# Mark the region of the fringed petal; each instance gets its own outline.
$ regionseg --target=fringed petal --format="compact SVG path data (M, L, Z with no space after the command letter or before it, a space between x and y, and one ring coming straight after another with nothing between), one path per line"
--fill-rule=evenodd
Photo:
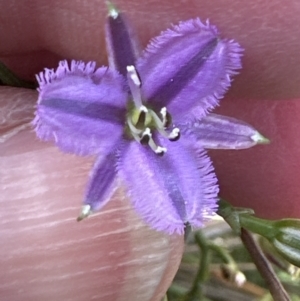
M233 41L224 40L220 38L216 28L208 23L204 24L198 19L183 22L164 32L159 36L152 40L141 58L137 61L137 69L141 78L144 98L159 109L166 106L168 110L176 121L187 119L191 120L194 116L201 118L217 105L230 85L232 75L236 74L237 70L241 68L241 49L239 45Z
M204 221L216 211L216 206L218 190L217 181L210 161L203 150L195 150L191 144L184 143L183 137L177 142L171 142L157 137L156 141L168 149L166 154L161 157L155 154L149 147L136 143L131 143L130 147L126 155L119 165L120 174L127 187L129 196L132 201L134 206L144 219L148 223L155 229L166 232L170 234L174 233L183 234L185 226L188 222L194 228L198 228L202 226Z
M103 149L112 147L116 142L116 140L122 135L124 120L125 122L127 93L123 78L116 72L103 68L95 69L95 63L85 63L72 61L70 68L66 61L61 61L56 71L47 69L39 74L37 77L39 84L39 94L38 105L34 122L35 129L38 137L43 140L49 141L53 141L64 151L74 153L80 155L88 155L98 153L103 151Z
M245 122L229 117L213 114L209 114L201 119L201 120L180 126L181 129L186 132L192 133L203 148L210 149L244 149L249 148L257 144L264 144L269 143L269 140L263 136L251 126Z

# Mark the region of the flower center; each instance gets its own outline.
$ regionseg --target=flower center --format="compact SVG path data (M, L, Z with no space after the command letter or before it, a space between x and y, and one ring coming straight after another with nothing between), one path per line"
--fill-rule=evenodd
M177 141L180 137L180 132L179 128L174 127L172 123L172 117L164 106L158 113L152 109L146 106L142 103L141 88L141 81L134 66L127 66L127 76L128 82L131 92L133 102L130 105L127 116L127 125L126 130L128 134L138 142L144 145L148 145L157 155L162 155L168 150L164 147L156 144L153 138L153 134L155 131L171 141Z

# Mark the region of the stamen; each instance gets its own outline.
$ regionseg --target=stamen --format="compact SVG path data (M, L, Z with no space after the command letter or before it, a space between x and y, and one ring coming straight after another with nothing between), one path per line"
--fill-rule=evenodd
M138 74L136 71L135 67L131 65L132 66L127 66L127 76L128 82L133 99L133 101L136 107L139 108L142 106L142 100L140 86L141 88L141 82Z
M131 66L127 66L127 70L128 74L132 80L134 84L138 87L142 86L141 85L141 82L134 66L132 64Z
M158 155L164 155L164 153L168 150L164 147L163 147L156 145L156 144L153 139L152 136L151 132L151 136L148 137L150 138L148 144L153 151ZM150 129L148 130L150 131Z
M146 119L146 115L148 111L148 109L144 106L142 105L140 108L140 113L138 119L136 123L136 127L139 129L143 129L145 125Z
M143 111L144 113L148 113L148 110L146 106L142 105L140 108L140 111Z
M167 111L166 107L164 107L160 110L160 114L162 115L163 124L165 119L166 119Z
M163 122L154 111L150 110L150 113L153 118L154 121L157 128L158 129L164 129L165 127L163 123Z
M163 136L167 138L172 141L177 141L180 137L180 132L179 128L174 128L169 134L165 129L165 127L163 123L154 111L150 110L150 113L155 123L157 131ZM166 113L165 116L168 114L165 108L162 108L161 112L162 114Z
M180 129L178 128L174 128L171 132L168 137L170 141L177 141L180 137Z
M149 144L151 137L152 139L152 134L150 130L150 128L146 128L142 135L141 140L140 138L140 143L146 145L144 144Z
M164 156L164 153L168 150L164 147L158 146L157 147L155 151L155 153L162 156L163 154Z
M130 117L127 118L127 123L132 134L135 135L140 135L142 132L142 130L135 127L135 126L132 122Z
M162 122L165 128L169 127L172 123L172 118L168 111L167 111L166 107L163 107L160 112L160 113L162 117Z
M160 115L151 109L149 109L141 103L139 107L137 107L136 98L134 100L136 107L132 109L130 113L127 118L127 123L131 136L138 142L143 145L147 145L158 155L163 155L167 150L166 148L161 146L157 145L153 139L152 134L152 130L156 131L166 138L172 141L177 141L180 137L180 129L175 127L169 130L167 126L172 119L165 106L160 111ZM139 88L140 82L134 66L127 66L127 73L129 84L132 90Z
M164 155L164 153L168 150L164 147L158 146L154 141L152 137L152 135L151 131L149 127L147 127L142 134L139 140L137 140L134 136L134 138L142 144L144 145L148 144L153 151L157 154L160 155Z

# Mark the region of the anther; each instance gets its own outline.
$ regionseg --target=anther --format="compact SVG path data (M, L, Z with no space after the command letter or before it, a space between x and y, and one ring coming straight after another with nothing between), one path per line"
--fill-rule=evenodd
M164 147L157 146L156 150L155 151L156 154L160 156L162 156L166 153L167 149Z
M140 88L141 86L141 81L137 72L134 66L132 65L128 66L127 67L127 76L128 82L130 89L132 95L133 101L136 107L139 108L142 106L142 100Z
M140 111L146 113L148 113L148 110L146 106L142 105L140 108Z
M128 66L127 65L127 69L128 75L136 86L139 87L141 86L141 82L139 77L134 66L132 65Z
M180 129L178 128L174 128L169 135L169 137L168 137L170 141L175 141L179 140L180 136Z
M152 134L149 128L146 128L144 132L143 131L142 136L140 140L140 143L144 145L147 144L149 144L151 137L152 139Z
M171 116L167 110L166 107L163 107L160 111L160 113L162 117L162 123L164 127L165 128L169 127L172 123L172 119Z
M162 115L162 120L164 121L166 119L167 111L166 107L163 107L160 111L161 117Z

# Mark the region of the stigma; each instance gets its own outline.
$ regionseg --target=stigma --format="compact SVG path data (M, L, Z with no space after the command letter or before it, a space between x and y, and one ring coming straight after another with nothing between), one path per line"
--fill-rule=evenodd
M153 136L153 134L159 134L167 139L171 141L177 141L180 137L180 129L173 126L172 118L166 107L161 108L159 112L156 111L146 106L143 102L141 90L142 83L138 74L134 66L127 66L127 78L132 98L132 102L128 111L126 122L126 129L127 134L141 144L149 146L156 154L161 156L168 152L166 148L155 143Z

